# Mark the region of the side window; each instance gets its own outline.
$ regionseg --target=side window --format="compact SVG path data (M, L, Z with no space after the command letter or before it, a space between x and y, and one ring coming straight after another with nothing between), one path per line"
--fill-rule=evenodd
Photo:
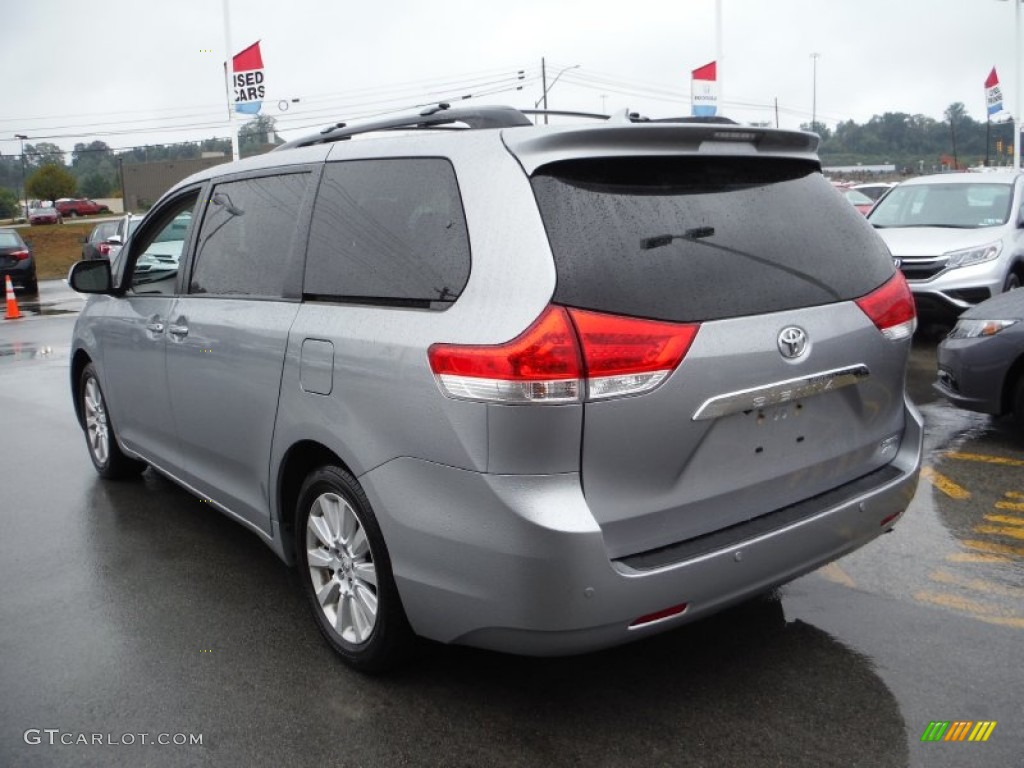
M447 160L436 158L405 158L329 163L325 169L313 213L303 291L305 295L317 298L396 305L444 308L458 298L468 279L470 268L470 250L463 209L454 170Z
M300 210L310 174L304 172L255 178L219 184L214 187L199 233L195 263L189 285L189 293L265 297L282 297Z
M132 238L130 247L133 260L131 268L130 289L134 294L157 294L170 295L175 294L181 256L188 239L194 211L200 192L196 190L156 212L153 218L146 221L146 227Z

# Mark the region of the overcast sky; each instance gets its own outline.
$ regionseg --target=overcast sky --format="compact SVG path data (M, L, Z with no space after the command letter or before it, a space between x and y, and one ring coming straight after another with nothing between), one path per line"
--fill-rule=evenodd
M549 83L567 67L548 95L550 108L596 111L629 109L653 116L689 114L690 71L716 58L715 0L458 0L347 2L340 0L230 0L232 52L261 39L268 88L263 112L276 118L282 136L291 139L331 122L472 94L477 102L530 108L541 97L540 62L546 56ZM775 119L774 102L778 100L780 126L794 128L811 120L813 52L817 52L817 117L828 125L850 118L861 123L886 111L920 113L939 119L950 102L962 101L973 118L984 120L983 81L996 65L1009 109L1014 105L1014 0L722 0L721 112L742 122ZM5 3L0 106L0 153L17 154L16 132L69 149L77 142L99 139L116 148L228 135L223 68L225 39L222 3L215 0L105 0L78 4L69 0L37 0L21 4ZM278 102L298 98L283 112Z

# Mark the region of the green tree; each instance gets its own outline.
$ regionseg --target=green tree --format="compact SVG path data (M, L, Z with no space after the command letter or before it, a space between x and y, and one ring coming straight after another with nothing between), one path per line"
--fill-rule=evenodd
M24 148L26 167L28 170L37 169L47 165L64 165L64 153L58 145L48 142L40 142L34 145L30 144L26 144Z
M263 146L269 144L280 144L285 142L276 134L276 122L273 117L266 115L259 115L240 127L238 135L240 154L245 155L253 154Z
M0 188L0 218L13 218L19 215L20 207L20 203L17 194L10 190L5 188Z
M80 185L80 190L82 195L89 198L106 197L110 192L112 185L110 178L98 172L93 172L82 178Z
M64 197L72 197L77 191L77 182L74 176L63 166L50 164L45 165L34 172L26 179L26 191L28 196L51 201Z

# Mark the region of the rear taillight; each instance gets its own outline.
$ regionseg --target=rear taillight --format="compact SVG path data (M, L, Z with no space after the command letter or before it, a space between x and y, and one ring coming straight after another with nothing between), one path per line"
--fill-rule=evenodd
M598 399L645 392L657 387L679 364L688 350L699 328L698 324L674 324L571 309L569 313L575 325L582 350L587 379L587 399Z
M100 255L105 256L109 256L111 249L111 245L107 243L102 243L98 245L98 251Z
M504 344L490 346L432 345L428 352L431 367L443 390L452 397L507 403L562 403L644 393L657 387L681 362L698 330L698 325L664 323L560 307L552 305L520 336Z
M30 252L26 250L19 250L8 254L16 260L24 260L29 258Z
M902 273L898 271L889 281L871 293L856 300L859 307L867 315L886 338L893 341L910 338L916 329L916 311L913 296Z

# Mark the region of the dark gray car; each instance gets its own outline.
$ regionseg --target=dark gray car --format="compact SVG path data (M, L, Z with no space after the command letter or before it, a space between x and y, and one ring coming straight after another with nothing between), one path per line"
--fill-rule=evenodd
M152 466L242 524L298 569L317 623L332 647L359 669L379 669L399 658L413 636L528 654L576 653L643 638L771 589L861 546L892 527L913 496L920 462L922 421L903 390L915 318L912 296L877 234L823 179L814 135L726 124L645 123L626 116L585 124L538 126L512 108L440 109L361 126L335 126L256 158L207 170L180 183L152 208L115 262L79 262L69 276L72 287L94 294L77 320L72 349L72 394L94 464L104 478L132 475Z
M964 312L949 335L938 346L938 377L934 388L958 407L994 415L1013 414L1020 428L1024 431L1024 290L1018 289L1000 295L979 304Z

